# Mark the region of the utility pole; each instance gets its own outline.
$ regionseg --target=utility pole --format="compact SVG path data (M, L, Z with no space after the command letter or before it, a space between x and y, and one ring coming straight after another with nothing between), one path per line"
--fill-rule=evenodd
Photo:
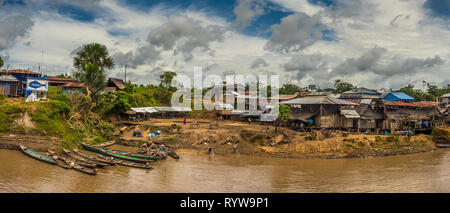
M127 63L125 66L125 85L127 82Z

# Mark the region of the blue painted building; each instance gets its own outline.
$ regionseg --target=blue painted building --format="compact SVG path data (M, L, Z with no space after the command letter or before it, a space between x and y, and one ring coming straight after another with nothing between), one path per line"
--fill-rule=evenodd
M6 96L10 96L15 97L20 95L19 92L20 81L15 77L12 75L0 75L0 95Z
M410 102L413 102L415 99L404 93L400 92L389 92L383 99L383 100L390 101Z
M85 94L86 88L85 90L85 85L82 83L71 82L71 83L66 84L62 86L62 93L69 95L76 94Z
M32 77L28 76L27 78L26 76L26 87L24 90L27 102L37 101L44 100L48 100L48 94L49 80L51 79L46 78Z

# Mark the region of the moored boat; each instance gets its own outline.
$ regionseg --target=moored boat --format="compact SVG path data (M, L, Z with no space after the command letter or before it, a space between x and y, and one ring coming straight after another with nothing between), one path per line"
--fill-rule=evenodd
M121 154L114 151L110 151L107 149L93 146L88 145L84 143L81 143L84 149L108 156L113 157L117 159L129 161L137 163L146 164L150 162L151 162L151 160L140 158L133 157Z
M87 159L90 159L92 161L106 164L111 165L115 165L115 163L111 161L113 160L107 159L102 155L93 154L89 153L83 152L77 149L74 149L73 152Z
M106 166L108 166L108 164L100 162L93 161L87 158L85 158L71 151L64 149L63 148L63 152L73 158L80 161L89 163L97 165L97 167L101 167L102 168Z
M170 156L176 159L179 159L180 157L177 153L173 151L169 151L168 154Z
M95 164L78 160L67 155L61 154L59 154L51 150L48 150L48 151L51 155L56 156L61 159L65 161L66 162L74 162L82 166L87 167L93 168L97 167L97 164Z
M112 141L108 141L100 144L95 145L95 146L100 147L105 147L113 145L117 142L113 140Z
M85 166L79 164L73 159L67 158L57 154L58 153L49 150L49 152L53 157L62 161L70 167L68 168L72 168L80 172L85 173L91 175L96 175L97 173L96 169L94 168L85 167Z
M54 159L48 156L35 151L35 150L25 147L21 145L20 146L20 150L21 148L22 152L31 157L44 162L51 164L57 164L57 161Z
M153 161L161 160L162 158L158 156L154 156L143 154L134 153L126 152L118 150L110 149L102 147L96 147L105 151L115 152L115 153L127 156L136 158L140 158L148 160Z
M441 148L450 148L450 144L444 143L436 143L436 147Z

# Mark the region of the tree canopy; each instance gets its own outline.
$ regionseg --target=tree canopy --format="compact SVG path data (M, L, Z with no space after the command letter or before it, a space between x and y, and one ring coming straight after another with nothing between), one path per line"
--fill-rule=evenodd
M345 82L339 79L337 79L336 81L335 79L335 83L334 85L335 89L335 93L340 93L348 91L357 88L350 83L346 82Z
M114 68L115 65L113 60L109 55L109 53L106 46L101 44L96 43L92 43L84 46L81 50L77 52L75 57L74 58L74 66L76 70L82 70L84 69L86 65L91 64L95 65L99 70L103 71L106 69L110 69Z
M178 89L176 87L172 86L173 79L175 78L177 74L176 72L167 71L160 75L161 82L160 83L160 87L167 89L170 91L174 92Z
M294 94L302 90L301 89L299 86L298 86L294 84L284 84L279 90L279 94Z
M3 67L4 63L3 59L0 57L0 67Z
M412 97L417 101L437 101L435 100L445 94L450 93L450 84L441 88L435 85L429 83L423 82L426 83L427 88L425 91L418 89L414 88L414 85L410 84L396 91L397 92L402 92Z
M106 86L106 73L105 69L112 69L114 66L114 61L109 55L108 51L105 45L100 44L96 43L86 44L81 50L79 50L74 58L74 65L75 69L73 72L73 78L85 84L89 90L94 99L100 91Z

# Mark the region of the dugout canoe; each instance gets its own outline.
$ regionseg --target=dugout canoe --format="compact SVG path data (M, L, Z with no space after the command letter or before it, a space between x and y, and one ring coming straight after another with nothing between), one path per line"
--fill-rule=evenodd
M102 148L88 145L84 143L81 143L82 147L87 150L89 151L96 152L100 154L122 160L129 161L136 163L146 164L152 161L149 160L140 158L138 158L132 157L114 152L115 151L109 151L103 150L106 148Z
M46 155L40 153L34 150L21 145L20 144L20 148L23 153L33 158L47 163L56 165L58 163L54 159Z
M90 159L101 160L99 161L106 162L112 165L118 165L130 167L145 169L153 169L153 168L150 164L146 163L148 164L135 163L127 161L116 159L114 157L104 156L106 155L93 154L84 152L74 149L74 153L75 152L78 154L85 156L85 157L90 156Z
M68 155L63 154L59 154L51 150L48 150L48 152L54 156L56 156L66 162L75 162L75 163L80 165L84 167L94 168L97 167L97 164L81 161L74 158Z
M109 165L115 165L115 164L112 160L108 159L105 158L105 156L91 153L83 152L77 149L74 149L73 152L85 158L95 162L102 163Z
M144 159L150 161L155 161L163 159L165 159L157 156L153 156L145 154L141 154L135 153L126 152L118 150L110 149L103 147L95 147L100 149L102 149L101 150L113 152L118 154L128 156L130 157Z
M87 158L85 158L73 152L66 149L63 149L63 152L73 158L80 161L97 165L97 167L104 168L102 167L108 166L108 164L100 162L96 162L91 160Z
M50 152L50 149L49 152L53 157L62 161L68 165L70 169L71 168L72 168L80 172L85 173L91 175L95 175L97 174L97 170L95 168L91 168L81 165L78 163L73 159L62 157L55 152Z

